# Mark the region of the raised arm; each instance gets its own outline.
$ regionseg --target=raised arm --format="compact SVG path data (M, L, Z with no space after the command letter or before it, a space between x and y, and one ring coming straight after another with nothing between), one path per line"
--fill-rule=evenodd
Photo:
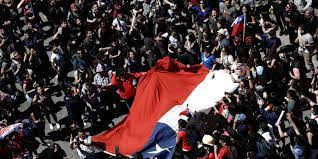
M25 1L26 0L22 0L18 3L17 8L18 9L22 6Z

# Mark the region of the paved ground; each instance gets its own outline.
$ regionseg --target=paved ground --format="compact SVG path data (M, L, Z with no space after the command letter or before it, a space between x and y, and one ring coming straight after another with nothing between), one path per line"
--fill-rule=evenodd
M76 151L70 149L67 141L63 141L59 140L60 141L56 141L56 143L60 144L63 150L64 149L65 150L69 159L77 159ZM65 107L63 105L62 108L57 114L58 120L64 119L67 115L67 112ZM55 103L59 102L63 102L64 93L62 96L52 96L52 98ZM19 108L20 111L25 111L30 105L30 103L28 102L24 102ZM289 41L288 36L281 36L282 44L282 46L289 44ZM59 133L63 133L56 130L50 130L48 124L46 124L45 129L46 134L54 132ZM116 124L124 118L124 116L119 117L112 120ZM49 38L45 40L45 45L49 45L48 44L52 39L53 38ZM40 146L37 151L40 152L47 147L41 146ZM43 20L43 21L47 21L45 15L41 14L40 15ZM53 81L51 82L57 83L57 79L55 78L51 80ZM317 67L318 63L315 59L314 61L315 67L316 65ZM307 116L309 115L308 112L303 113ZM61 125L62 127L61 126L62 129L65 128L65 125ZM69 76L72 76L72 72L71 73L70 71ZM49 57L51 53L49 51L48 53ZM86 126L88 127L91 125L89 124ZM19 87L21 86L16 85Z

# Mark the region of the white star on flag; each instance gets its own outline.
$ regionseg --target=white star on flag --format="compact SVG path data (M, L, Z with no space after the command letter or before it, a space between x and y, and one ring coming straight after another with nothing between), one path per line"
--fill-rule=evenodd
M156 146L156 150L154 151L149 152L147 153L154 154L158 154L162 152L167 151L171 154L171 151L170 150L173 146L166 148L161 148L159 144L157 142Z

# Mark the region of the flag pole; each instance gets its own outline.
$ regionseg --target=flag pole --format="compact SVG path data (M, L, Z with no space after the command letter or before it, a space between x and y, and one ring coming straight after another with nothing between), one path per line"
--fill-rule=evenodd
M243 17L244 15L244 20L243 33L243 42L245 42L245 38L246 26L246 14L244 12Z

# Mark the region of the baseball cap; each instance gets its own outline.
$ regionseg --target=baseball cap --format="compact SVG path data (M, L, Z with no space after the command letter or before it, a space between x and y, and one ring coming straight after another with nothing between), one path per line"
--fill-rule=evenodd
M215 139L210 135L205 134L202 139L202 143L206 145L214 146Z

